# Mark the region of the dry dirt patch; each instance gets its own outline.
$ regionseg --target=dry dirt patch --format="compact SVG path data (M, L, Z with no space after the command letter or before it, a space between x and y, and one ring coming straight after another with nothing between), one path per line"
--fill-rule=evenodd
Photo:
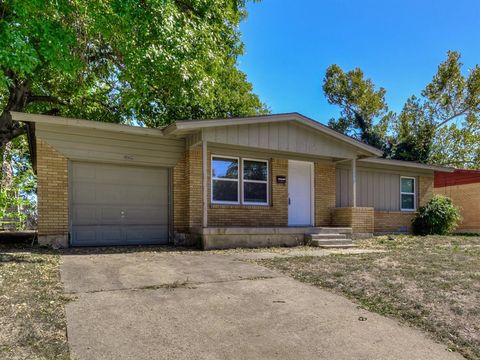
M0 245L0 359L70 359L67 342L64 304L69 300L64 296L59 272L60 256L54 252L33 247L20 245Z

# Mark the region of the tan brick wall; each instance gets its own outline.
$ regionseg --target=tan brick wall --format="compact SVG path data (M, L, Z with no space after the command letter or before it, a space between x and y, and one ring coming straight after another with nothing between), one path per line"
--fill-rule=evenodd
M277 175L288 176L288 159L270 159L270 205L266 206L242 205L231 205L211 204L211 167L211 162L207 163L208 171L208 226L288 226L288 179L286 184L277 184L275 180ZM185 159L180 161L174 169L173 177L174 207L174 226L176 232L184 232L189 228L202 226L202 157L201 148L193 148L186 155ZM315 163L315 226L331 226L331 212L335 205L335 166L324 163ZM208 152L208 159L211 159L211 152Z
M434 189L434 193L450 197L455 205L459 207L463 219L456 231L463 232L480 232L480 183L473 183L469 184L458 185L436 188Z
M188 179L186 175L187 155L185 155L176 165L173 170L173 183L172 187L173 193L173 214L174 230L177 232L187 232L189 223L188 214L189 209L188 200Z
M434 184L433 185L434 178L429 176L419 176L418 178L419 182L418 189L419 193L418 198L418 205L421 206L425 205L433 196Z
M38 236L57 235L67 236L68 232L68 162L66 158L45 142L37 138L37 184L38 188L37 192L38 198Z
M345 207L343 208L336 208L333 210L332 221L332 226L343 227L351 227L354 233L374 233L374 209L370 207Z
M185 232L192 228L197 228L202 227L203 197L202 194L202 152L201 148L192 148L186 152L185 155L175 166L173 172L173 210L174 232Z
M332 221L332 211L335 207L336 203L336 170L334 164L315 163L315 175L314 179L315 187L315 226L330 226Z
M415 216L415 212L388 211L375 211L374 218L374 232L379 233L388 233L407 232L411 232L411 222L414 216Z
M270 205L266 206L240 205L223 205L210 203L211 196L210 177L211 174L209 161L208 168L209 179L208 194L209 203L208 214L208 226L214 227L231 226L256 226L260 227L277 226L288 226L288 184L277 184L275 180L277 175L288 176L288 160L280 159L270 159Z
M186 172L188 180L188 224L190 228L195 228L202 227L203 211L202 162L202 148L191 148L187 154L187 161Z

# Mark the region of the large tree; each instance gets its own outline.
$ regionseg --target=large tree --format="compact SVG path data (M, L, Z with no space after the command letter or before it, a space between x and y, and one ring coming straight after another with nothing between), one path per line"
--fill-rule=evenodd
M440 64L434 77L422 92L420 98L412 97L407 103L397 119L395 126L393 157L410 159L422 162L430 162L442 165L448 165L460 167L480 167L480 67L477 65L469 71L466 75L462 73L462 65L459 52L448 51L446 60ZM414 151L407 152L408 148Z
M370 145L383 149L386 145L384 141L386 129L386 126L391 115L385 100L385 88L376 89L374 83L369 79L365 79L363 72L358 68L345 73L339 66L334 64L327 69L323 84L323 90L328 102L340 106L340 118L329 120L329 126L336 130L345 134L356 138Z
M386 157L398 159L463 167L480 167L480 67L477 65L466 74L462 73L462 65L459 52L448 51L446 60L440 64L434 77L421 93L419 97L411 96L407 101L399 114L389 112L385 99L385 89L381 88L377 90L372 80L364 78L363 73L359 68L345 73L338 65L331 65L326 72L323 88L329 103L339 105L341 109L341 117L329 123L332 128L384 150Z
M3 0L0 4L0 147L26 131L23 126L11 120L9 111L31 111L114 122L133 122L155 127L180 119L221 117L250 115L266 111L243 74L236 67L237 58L243 51L237 24L246 16L245 0L95 0L83 1L61 0Z

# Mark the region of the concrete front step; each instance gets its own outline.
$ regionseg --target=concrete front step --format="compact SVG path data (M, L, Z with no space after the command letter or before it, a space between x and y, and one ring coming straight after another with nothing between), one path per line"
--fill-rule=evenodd
M332 234L317 233L313 234L307 234L306 236L307 244L314 247L327 248L351 248L355 246L350 238L346 238L345 234Z
M309 240L314 240L333 239L345 239L347 238L345 234L331 234L317 233L313 233L315 234L310 234L306 235L306 238Z
M352 228L342 227L315 227L317 228L312 228L312 231L307 233L312 234L352 234L353 231Z
M313 245L313 242L312 245L313 246L326 249L343 249L354 248L358 245L352 244L354 243L336 244L327 244Z

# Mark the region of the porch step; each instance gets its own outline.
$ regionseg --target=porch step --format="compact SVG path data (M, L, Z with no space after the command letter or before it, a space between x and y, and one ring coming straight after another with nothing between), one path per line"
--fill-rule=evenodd
M340 239L345 239L347 238L345 234L323 233L315 233L307 235L307 239L314 240L321 240Z
M305 236L307 244L314 247L339 249L342 248L350 248L355 247L351 239L347 238L345 234L341 234L329 233L326 234L322 232L323 233L318 233L308 234Z
M321 244L315 245L315 243L312 243L311 246L327 249L344 249L355 248L357 245L354 244L350 242L351 243L339 244Z

